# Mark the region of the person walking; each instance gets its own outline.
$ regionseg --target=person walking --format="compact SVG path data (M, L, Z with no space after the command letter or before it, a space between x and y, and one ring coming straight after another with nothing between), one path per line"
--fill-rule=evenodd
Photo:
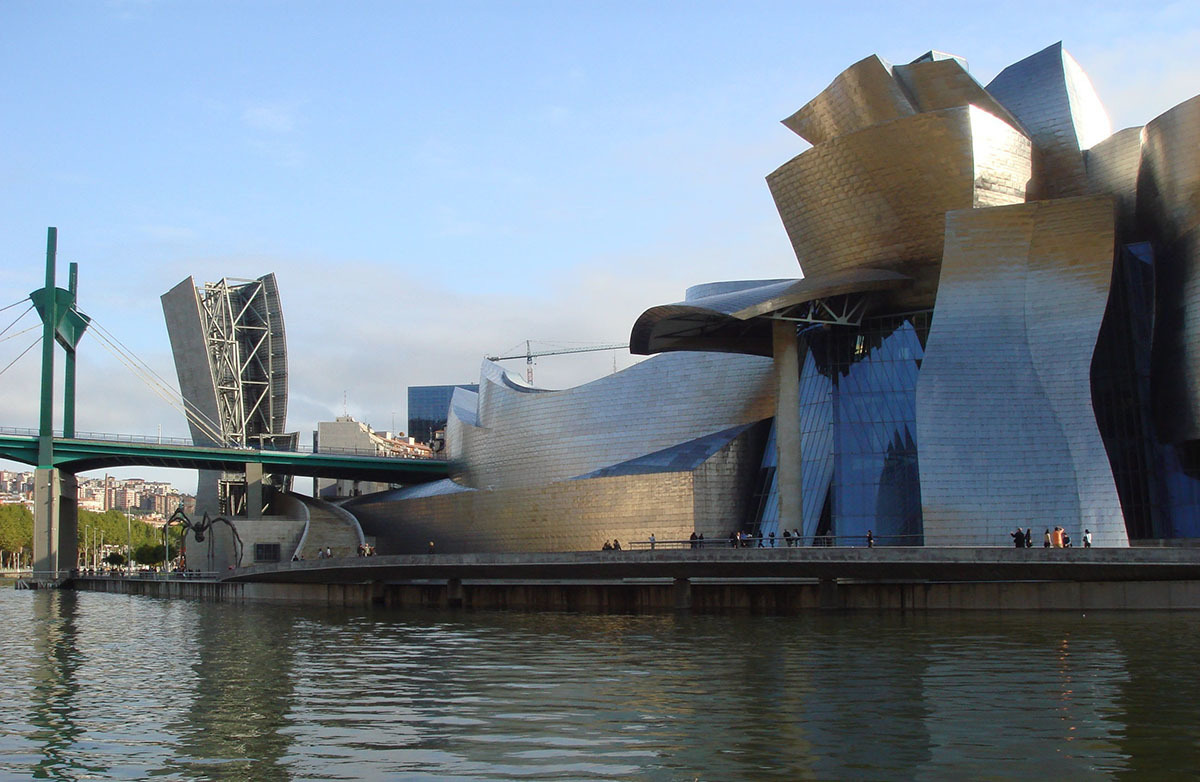
M1024 548L1032 548L1032 541L1031 528L1026 528L1024 535Z
M1025 548L1025 533L1018 527L1014 532L1010 534L1014 542L1014 546L1017 548Z
M867 544L868 548L873 548L875 544L875 541L872 530L868 530L867 537Z
M1052 546L1051 533L1048 527L1045 531L1043 548L1049 548Z
M1090 529L1086 529L1083 536L1084 548L1092 548L1092 534L1090 533Z
M649 536L649 542L650 550L655 550L656 540L655 536L652 532Z

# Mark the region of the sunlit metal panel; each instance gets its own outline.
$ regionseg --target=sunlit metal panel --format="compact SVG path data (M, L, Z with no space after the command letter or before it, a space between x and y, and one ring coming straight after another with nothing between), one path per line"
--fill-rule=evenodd
M1015 527L1033 528L1040 542L1043 529L1063 525L1076 541L1089 528L1097 545L1127 545L1126 531L1108 459L1100 437L1091 398L1090 366L1108 296L1114 253L1114 210L1111 196L1098 196L949 213L941 283L917 389L917 422L925 543L929 545L1004 545Z
M816 278L853 269L874 268L899 272L915 279L905 309L925 309L933 305L943 241L945 212L956 209L1023 202L1030 173L1029 139L1003 121L973 106L926 113L888 122L830 140L799 155L768 176L767 181L805 277Z
M814 145L823 143L844 134L851 133L882 122L913 115L916 111L903 91L892 77L892 66L874 54L856 63L838 75L828 87L781 123Z
M1035 184L1030 198L1055 198L1081 195L1087 192L1087 179L1082 152L1111 135L1111 123L1087 75L1059 42L1006 68L987 85L987 91L1015 116L1032 139L1037 154L1034 167Z

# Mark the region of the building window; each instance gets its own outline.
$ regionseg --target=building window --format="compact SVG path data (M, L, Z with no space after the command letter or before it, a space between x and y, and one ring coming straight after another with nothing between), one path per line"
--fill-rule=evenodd
M281 558L281 545L278 543L256 543L254 558L255 562L279 562Z

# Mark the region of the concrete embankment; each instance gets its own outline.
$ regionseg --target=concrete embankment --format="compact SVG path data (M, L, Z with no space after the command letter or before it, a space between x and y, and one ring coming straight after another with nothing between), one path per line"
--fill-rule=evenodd
M240 570L222 581L77 578L76 589L231 601L258 600L358 606L429 607L620 612L690 611L789 614L821 609L916 610L1200 610L1200 551L1171 549L1012 550L1008 549L796 549L733 549L527 554L464 554L333 559L259 566Z

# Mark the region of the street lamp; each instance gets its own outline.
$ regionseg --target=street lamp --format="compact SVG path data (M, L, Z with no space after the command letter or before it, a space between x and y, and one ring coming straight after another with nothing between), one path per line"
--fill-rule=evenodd
M131 539L131 516L128 509L128 504L126 504L126 509L125 514L127 518L127 535L126 560L126 576L131 578L131 554L132 550Z

